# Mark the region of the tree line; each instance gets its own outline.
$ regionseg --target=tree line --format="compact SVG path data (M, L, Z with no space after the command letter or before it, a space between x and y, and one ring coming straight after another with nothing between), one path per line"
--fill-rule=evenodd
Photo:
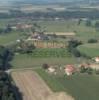
M98 19L99 17L99 10L93 9L95 10L83 11L78 10L80 11L71 11L73 10L69 11L68 10L57 12L57 11L43 12L36 11L32 13L26 13L19 10L18 11L16 10L10 10L9 13L0 13L0 18L14 18L18 17L16 18L21 17L28 17L35 18L35 19L43 17L46 18L56 18L57 17L65 19L72 18L83 18Z
M10 61L12 60L14 55L13 54L10 50L2 46L0 46L0 100L18 100L22 100L22 99L17 87L13 84L12 85L12 80L10 76L7 72L7 68L8 70L10 66ZM18 99L17 98L18 95Z

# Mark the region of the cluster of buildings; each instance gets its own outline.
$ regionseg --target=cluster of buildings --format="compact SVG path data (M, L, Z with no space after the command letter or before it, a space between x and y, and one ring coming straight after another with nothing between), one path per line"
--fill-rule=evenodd
M77 72L80 72L81 71L81 67L83 67L85 69L90 68L90 69L98 71L99 69L99 57L97 58L96 56L96 62L98 63L85 63L77 65L69 64L65 66L64 67L64 71L67 76L69 76ZM49 67L48 70L50 73L55 73L55 71L56 71L54 67ZM98 60L98 61L97 62L97 60Z
M14 25L10 25L13 30L24 29L29 29L33 27L34 26L30 24L26 24L18 23Z

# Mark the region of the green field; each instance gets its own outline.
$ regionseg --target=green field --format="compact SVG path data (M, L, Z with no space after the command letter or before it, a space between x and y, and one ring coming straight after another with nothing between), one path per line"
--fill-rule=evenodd
M36 71L45 81L54 92L59 92L64 91L70 94L71 95L76 99L74 100L99 100L99 76L85 74L81 75L83 74L76 74L72 76L69 76L69 77L65 75L64 76L60 76L56 75L58 76L51 75L46 72L42 69L37 69Z
M38 24L41 25L41 28L46 30L48 32L71 32L75 31L76 33L75 39L76 38L83 41L88 41L88 39L93 38L94 38L98 39L99 37L99 36L98 32L96 32L94 27L89 27L85 26L85 22L82 22L81 25L77 25L78 21L76 20L66 20L62 21L37 21ZM39 65L43 63L61 64L61 63L63 64L71 62L69 63L75 63L75 58L71 57L69 57L69 55L63 51L62 50L60 54L56 52L54 52L54 54L45 50L46 51L42 50L44 51L40 50L38 50L36 51L31 55L26 55L22 54L24 55L19 54L21 55L16 55L13 61L12 62L13 66L20 67L20 66L22 67L26 66L24 67L35 65ZM3 35L0 35L0 45L7 45L17 40L18 39L23 37L22 33L20 32L11 32L11 33ZM0 26L3 27L9 22L11 21L7 19L8 20L0 20L1 23ZM65 42L69 39L61 39L59 38L58 40L65 41ZM34 22L36 21L32 21L28 20L27 22L35 23ZM92 54L93 50L91 53ZM35 58L32 57L34 56ZM60 52L59 50L58 52Z
M95 44L85 44L78 47L78 49L80 52L85 54L91 57L94 57L99 56L99 43Z
M41 26L42 30L46 30L46 32L74 32L76 33L76 37L74 37L80 40L85 41L86 41L91 38L94 38L99 39L99 35L98 33L93 26L87 27L89 26L86 26L84 21L79 25L78 26L78 21L74 19L73 20L69 20L57 21L36 21L26 20L26 21L24 20L20 21L22 20L19 21L23 23L26 22L30 23L32 24L36 22L37 24ZM3 27L12 21L12 19L8 19L10 20L6 19L6 20L2 19L1 21L0 19L0 27ZM10 37L13 38L15 36L14 33L13 34L9 34L9 37L7 34L8 38ZM1 41L4 40L0 34L1 39L0 39ZM93 23L95 22L94 20ZM16 37L17 39L17 36Z
M39 57L43 58L46 57L44 58L49 57L59 57L63 58L66 57L70 57L71 55L66 49L60 48L55 48L57 49L53 48L41 48L37 49L33 50L33 51L32 55L31 53L32 57Z
M89 27L85 25L85 21L83 22L79 25L78 26L78 21L76 20L64 20L62 21L37 21L38 24L41 25L42 29L44 29L48 32L75 32L76 33L76 37L75 38L86 42L88 39L93 38L99 39L99 34L98 33L93 26L95 25L93 24L94 25ZM92 21L93 23L96 21ZM33 24L35 22L34 20Z
M37 21L37 23L43 27L45 27L45 29L49 32L70 32L72 31L83 32L89 33L92 32L90 33L95 32L94 28L93 27L89 27L85 26L85 25L84 21L81 25L76 24L79 22L76 20L64 20L62 21Z
M16 40L21 38L22 37L23 37L21 32L13 32L9 33L0 35L0 45L7 45L16 41Z
M29 67L40 66L45 63L52 65L59 65L69 63L75 63L76 61L76 59L70 55L67 51L67 50L60 48L62 49L38 49L34 50L32 54L21 54L15 55L14 60L11 62L14 68L15 66L15 68L18 67Z

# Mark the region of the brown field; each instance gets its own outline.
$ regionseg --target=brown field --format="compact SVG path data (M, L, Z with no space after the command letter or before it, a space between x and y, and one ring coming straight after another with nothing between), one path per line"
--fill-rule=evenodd
M64 93L53 93L50 89L45 83L38 75L38 74L32 71L28 71L30 70L26 71L20 71L12 72L12 77L14 80L16 84L19 88L20 92L22 93L23 99L24 100L74 100L72 97L67 94L67 95Z
M35 41L37 42L33 42L36 47L39 48L65 48L66 46L66 44L61 42L62 43L55 42L51 42L39 41Z
M51 35L55 34L61 36L61 35L64 36L75 36L77 34L73 32L48 32L44 34L53 34Z

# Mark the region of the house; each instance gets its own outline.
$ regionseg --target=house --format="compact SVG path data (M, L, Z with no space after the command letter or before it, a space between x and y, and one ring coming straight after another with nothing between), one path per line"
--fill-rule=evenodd
M97 70L99 70L99 64L90 64L90 68Z
M98 56L94 58L92 59L97 63L99 63L99 56Z
M11 29L15 30L22 29L28 29L32 28L32 25L30 24L26 24L18 23L14 25L11 25Z
M55 68L51 67L49 67L48 70L50 73L54 73L55 72Z
M65 72L68 76L73 74L75 71L75 67L72 65L67 65L65 68Z

